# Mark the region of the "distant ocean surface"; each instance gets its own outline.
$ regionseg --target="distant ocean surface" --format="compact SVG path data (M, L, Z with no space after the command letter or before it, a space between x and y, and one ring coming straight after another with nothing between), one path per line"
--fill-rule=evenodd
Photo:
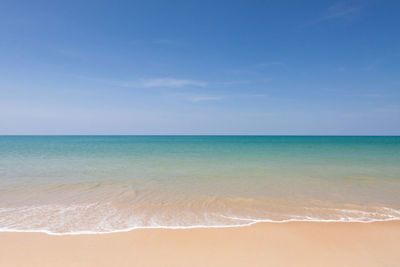
M400 220L400 137L238 136L0 136L0 231L40 231L57 234L102 233L128 230L138 228L177 228L242 226L259 222L318 221L368 222L390 220Z

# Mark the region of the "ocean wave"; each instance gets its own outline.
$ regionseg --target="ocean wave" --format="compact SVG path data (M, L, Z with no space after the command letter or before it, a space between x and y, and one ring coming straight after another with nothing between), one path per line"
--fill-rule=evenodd
M182 229L239 227L248 226L258 223L314 222L325 222L368 223L382 221L391 221L400 220L400 210L388 207L359 207L359 209L328 208L318 207L306 207L298 208L298 213L294 214L282 209L280 214L266 210L238 210L202 211L193 209L193 204L184 209L180 206L173 210L146 210L122 208L112 203L96 203L85 204L28 206L13 207L0 207L0 232L40 232L55 235L100 234L131 231L137 229ZM265 215L260 216L261 212Z

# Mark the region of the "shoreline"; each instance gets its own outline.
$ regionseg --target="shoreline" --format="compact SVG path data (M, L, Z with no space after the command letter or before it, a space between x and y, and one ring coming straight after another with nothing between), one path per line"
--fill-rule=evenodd
M211 226L204 225L182 226L141 226L118 230L114 230L106 232L83 231L73 232L68 232L62 233L54 232L46 230L29 230L7 229L0 229L0 233L40 233L52 236L68 236L91 235L101 235L110 234L125 233L138 230L180 230L203 229L216 229L233 228L248 227L259 224L274 224L297 223L341 223L345 224L349 223L362 224L381 223L386 222L400 222L399 217L394 219L377 220L367 221L359 221L355 220L351 221L331 220L285 220L279 221L259 220L252 222L248 224L236 225L209 225Z
M400 245L400 221L386 221L365 223L355 222L297 222L275 223L262 222L244 227L175 229L137 229L125 232L101 234L76 234L60 235L26 232L0 232L0 266L263 266L267 265L280 266L340 266L344 265L359 266L394 266L400 263L400 255L397 249Z

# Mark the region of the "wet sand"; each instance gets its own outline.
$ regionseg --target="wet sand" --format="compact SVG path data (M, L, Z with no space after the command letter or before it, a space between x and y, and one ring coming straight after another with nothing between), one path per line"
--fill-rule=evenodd
M400 221L391 222L361 223L330 223L314 222L266 223L257 224L247 227L195 229L142 229L119 233L91 235L72 235L58 236L41 233L0 233L0 266L162 266L400 266Z

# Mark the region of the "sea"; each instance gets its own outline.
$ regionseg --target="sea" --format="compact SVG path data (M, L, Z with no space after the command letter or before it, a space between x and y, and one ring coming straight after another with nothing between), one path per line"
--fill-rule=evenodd
M364 222L400 220L400 137L396 136L0 136L0 231L21 232L42 232L59 235L70 234L96 234L126 231L143 228L239 227L261 222L282 223L293 221L344 222Z

